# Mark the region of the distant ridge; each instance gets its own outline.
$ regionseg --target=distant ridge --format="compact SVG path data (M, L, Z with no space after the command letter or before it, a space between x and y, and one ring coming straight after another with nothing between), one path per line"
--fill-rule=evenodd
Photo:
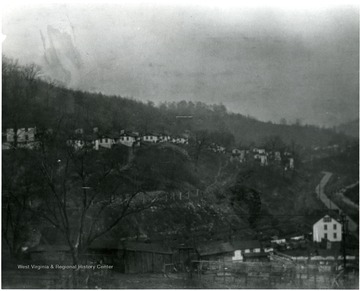
M357 119L346 123L340 124L342 125L337 126L336 131L340 133L342 133L346 135L359 138L359 119Z

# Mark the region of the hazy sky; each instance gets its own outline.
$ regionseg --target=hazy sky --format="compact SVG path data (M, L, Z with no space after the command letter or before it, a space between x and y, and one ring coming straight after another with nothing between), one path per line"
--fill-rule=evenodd
M3 53L24 63L35 62L41 65L45 74L62 81L70 87L136 98L155 102L189 100L211 103L223 103L231 111L254 116L262 120L271 120L277 122L283 117L290 121L300 118L305 123L325 125L333 125L357 118L359 107L359 12L356 6L291 7L271 6L200 5L130 4L93 4L23 4L7 8L3 13L3 32L6 36L3 46Z

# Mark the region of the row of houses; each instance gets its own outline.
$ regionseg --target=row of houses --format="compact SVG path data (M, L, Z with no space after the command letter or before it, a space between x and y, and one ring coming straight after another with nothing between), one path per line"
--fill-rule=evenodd
M189 145L189 134L185 134L181 136L172 136L165 134L146 133L141 135L137 132L122 130L118 133L103 134L99 134L96 127L91 134L85 134L83 128L75 129L73 136L67 140L67 145L72 146L77 150L81 149L85 147L90 147L96 150L103 148L111 149L115 145L120 144L129 147L138 147L143 143L159 143L168 142L180 145ZM217 153L230 153L230 161L237 161L241 163L248 161L258 162L261 166L266 166L273 163L280 163L285 160L285 169L294 169L294 159L290 152L268 151L264 149L255 147L251 150L247 149L239 149L235 148L229 151L223 146L213 143L208 146L208 150ZM6 134L3 138L3 149L10 149L16 138L18 148L19 147L34 149L38 146L37 135L37 130L35 126L30 128L20 128L15 131L11 128L6 130Z
M141 143L157 143L168 142L176 144L181 144L185 145L189 143L189 140L187 136L173 136L162 134L148 133L141 135L137 132L122 130L118 133L103 134L99 134L97 128L94 128L92 134L86 134L83 129L79 128L79 129L74 130L74 134L67 140L67 144L78 150L86 146L92 147L93 149L98 150L101 148L111 148L118 143L128 147L140 146ZM19 147L34 149L38 145L37 138L37 131L36 126L32 128L19 128L16 132L11 128L6 130L6 134L3 138L3 149L10 149L16 138L18 148Z
M231 154L230 161L237 161L243 163L249 161L253 161L258 163L262 166L267 166L270 164L285 164L285 170L290 169L294 169L295 165L294 164L294 159L291 153L286 151L282 152L278 151L265 151L267 149L254 147L252 150L248 149L232 149Z

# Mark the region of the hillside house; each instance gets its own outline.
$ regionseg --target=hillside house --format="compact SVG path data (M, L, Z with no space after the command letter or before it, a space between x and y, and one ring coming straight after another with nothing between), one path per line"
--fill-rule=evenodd
M100 147L104 148L111 149L115 142L114 138L108 135L105 135L100 138L97 139L96 138L94 147L97 151Z
M245 162L246 158L246 152L245 150L233 149L231 152L230 161L235 161L235 160L241 163Z
M32 127L34 128L21 128L17 129L17 133L16 134L18 143L23 143L34 142L35 140L36 131L36 127ZM6 130L6 141L11 143L15 141L15 135L13 127Z
M257 253L261 253L262 248L260 242L256 240L250 240L246 241L234 241L232 244L234 250L234 254L232 258L233 261L243 261L244 259L244 255L247 254Z
M141 138L141 139L143 142L156 143L159 141L159 136L155 134L150 133L143 135Z
M79 135L84 134L84 132L83 128L77 128L79 129L75 129L74 132L76 134L81 134Z
M119 138L114 139L114 143L120 144L124 145L128 147L131 147L137 144L138 136L132 133L128 132L124 132L122 133L121 133Z
M289 169L294 169L294 160L291 156L289 159Z
M171 142L172 138L168 135L162 134L159 136L159 142Z
M255 154L254 157L255 160L259 161L261 166L266 166L268 165L268 161L267 156L266 154Z
M74 147L75 150L79 150L85 147L85 146L89 148L94 148L95 150L95 142L92 136L77 136L67 140L67 145L70 146Z
M261 155L265 155L266 154L266 150L261 148L255 148L257 147L253 148L253 153L260 154Z
M216 153L226 153L226 148L222 146L218 145L214 143L213 143L207 148L210 150Z
M32 127L30 128L21 128L17 129L16 136L13 128L10 128L6 130L6 139L5 144L6 144L4 148L11 148L11 144L15 142L15 135L17 139L17 146L20 148L27 148L31 149L35 148L38 143L36 141L36 133L37 135L36 127Z
M70 146L74 147L75 150L79 150L83 148L85 144L84 140L80 139L70 139L68 140L67 141L67 145Z
M330 215L325 215L325 216L316 222L313 226L313 241L316 242L320 242L324 239L329 240L327 241L334 242L341 241L342 239L342 224L337 220L329 216Z
M184 137L175 137L173 138L172 139L172 143L179 144L188 144L188 139Z

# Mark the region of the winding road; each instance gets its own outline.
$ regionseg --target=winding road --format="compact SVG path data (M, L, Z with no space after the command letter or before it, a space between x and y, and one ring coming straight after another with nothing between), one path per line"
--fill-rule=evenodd
M333 210L338 210L343 213L343 210L327 197L324 191L324 189L326 185L329 181L332 175L332 173L328 172L324 172L323 171L324 175L318 186L317 186L315 190L318 198L319 198L328 209ZM348 221L348 230L358 238L358 224L351 218L347 215L346 216L346 217Z

